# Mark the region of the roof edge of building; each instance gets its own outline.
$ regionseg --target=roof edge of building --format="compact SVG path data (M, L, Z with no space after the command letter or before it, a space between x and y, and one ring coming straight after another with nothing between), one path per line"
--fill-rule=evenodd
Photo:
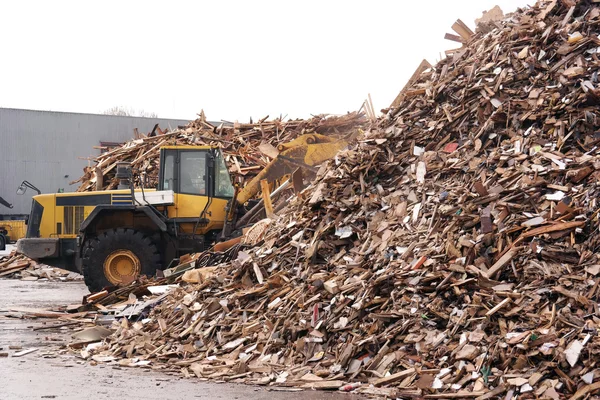
M85 115L106 117L121 118L132 118L146 120L155 120L159 119L161 120L184 121L191 121L190 119L180 118L182 119L174 118L169 118L157 116L157 117L126 116L113 115L109 114L93 113L78 112L64 111L40 110L32 109L12 108L8 107L0 107L0 111L4 110L8 111L29 112L45 113L62 114L66 114Z

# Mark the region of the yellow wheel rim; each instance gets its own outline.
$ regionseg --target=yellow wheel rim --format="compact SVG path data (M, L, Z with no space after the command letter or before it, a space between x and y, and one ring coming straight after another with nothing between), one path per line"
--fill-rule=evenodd
M123 283L129 283L137 278L141 272L141 263L138 257L132 252L128 250L116 250L107 257L104 263L104 273L109 282L115 285Z

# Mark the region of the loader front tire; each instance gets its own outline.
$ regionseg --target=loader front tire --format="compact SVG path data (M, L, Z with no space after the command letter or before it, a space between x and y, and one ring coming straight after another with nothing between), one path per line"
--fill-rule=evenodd
M5 236L0 233L0 251L4 251L6 248L6 240Z
M141 232L130 229L119 228L105 232L85 241L82 260L82 271L86 285L92 293L97 292L108 286L117 285L125 285L138 278L140 274L153 276L161 266L161 258L157 247L152 240Z

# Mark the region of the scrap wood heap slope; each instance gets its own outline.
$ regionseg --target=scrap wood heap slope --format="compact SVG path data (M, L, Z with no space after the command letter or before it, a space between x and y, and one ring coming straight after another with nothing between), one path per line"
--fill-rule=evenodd
M600 351L597 305L600 265L598 251L599 99L597 76L600 23L600 8L592 1L549 1L515 13L486 31L475 34L461 51L420 75L397 108L389 110L377 127L368 131L360 142L321 168L316 182L273 223L261 246L241 253L235 262L217 267L215 276L198 285L181 286L153 309L146 323L122 324L101 350L119 356L123 364L146 358L156 365L191 375L255 383L336 388L349 381L388 387L387 392L363 385L365 391L417 397L488 398L526 392L532 398L580 398L599 387L595 357Z
M96 166L84 168L84 175L70 184L81 182L78 192L116 189L119 183L115 176L117 162L131 162L135 186L138 187L143 181L146 188L156 188L158 181L160 147L172 145L208 145L222 148L235 182L243 185L259 173L262 168L268 164L277 152L276 145L288 142L303 134L316 133L343 137L365 124L364 114L353 112L342 116L318 115L307 120L299 119L285 121L281 118L272 120L262 119L255 123L223 123L218 126L211 125L202 112L199 118L180 129L170 132L157 129L141 138L135 139L102 154L94 159Z

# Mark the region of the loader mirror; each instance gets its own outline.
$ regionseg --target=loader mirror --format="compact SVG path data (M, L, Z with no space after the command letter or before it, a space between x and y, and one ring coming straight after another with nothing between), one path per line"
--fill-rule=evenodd
M41 191L36 187L32 184L26 180L23 180L16 193L19 195L23 195L26 191L29 187L30 188L36 191L39 196L41 193Z

